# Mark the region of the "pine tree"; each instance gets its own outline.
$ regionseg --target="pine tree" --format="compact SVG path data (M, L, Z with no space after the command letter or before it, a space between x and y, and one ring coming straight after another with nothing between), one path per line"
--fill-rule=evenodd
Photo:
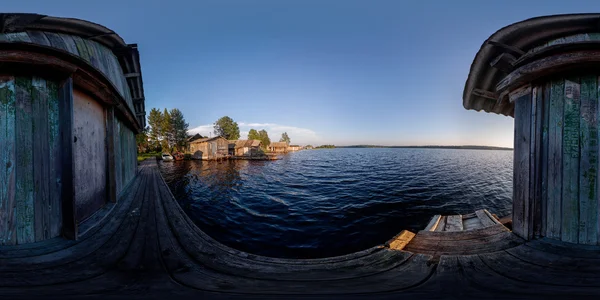
M149 133L148 131L148 136L150 140L150 147L157 151L161 144L160 141L162 140L161 129L163 116L161 112L157 108L152 108L149 114L148 121L150 128Z
M182 112L178 109L175 108L170 111L170 115L171 135L173 140L173 144L181 151L184 151L187 146L187 131L190 124L186 123Z
M160 133L162 138L161 142L163 149L163 151L167 150L168 152L172 151L173 145L172 127L171 122L171 117L167 109L165 108L162 114L162 119L160 125Z

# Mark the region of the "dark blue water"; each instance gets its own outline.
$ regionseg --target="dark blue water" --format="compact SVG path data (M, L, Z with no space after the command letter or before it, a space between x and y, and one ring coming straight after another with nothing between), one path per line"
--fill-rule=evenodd
M309 150L292 153L277 161L231 161L217 162L195 161L160 162L160 169L172 192L187 213L202 230L225 245L259 255L293 258L313 258L341 255L369 248L383 243L404 229L416 231L425 227L434 214L470 213L483 207L500 216L510 215L512 196L512 151L431 149L407 149L371 148L367 149L331 149Z

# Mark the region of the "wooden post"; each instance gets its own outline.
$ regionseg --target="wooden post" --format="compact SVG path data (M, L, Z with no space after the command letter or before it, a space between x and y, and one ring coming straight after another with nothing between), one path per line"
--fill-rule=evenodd
M68 78L59 89L59 125L61 150L61 176L62 184L61 188L62 202L62 213L63 219L62 234L65 238L72 239L77 239L77 229L73 178L73 166L74 164L73 157L73 85L72 78Z
M117 202L116 175L115 144L114 139L116 138L114 132L115 123L114 114L114 108L111 106L106 109L106 137L107 159L107 197L108 201L115 203Z

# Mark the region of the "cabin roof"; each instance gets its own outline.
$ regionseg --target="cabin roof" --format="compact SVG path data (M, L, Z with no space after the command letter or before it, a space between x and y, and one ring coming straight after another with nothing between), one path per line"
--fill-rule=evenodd
M261 141L259 140L230 140L230 146L237 149L237 148L250 147L256 147L260 146Z
M463 108L511 116L514 114L514 104L510 103L507 95L500 96L496 92L496 86L508 73L500 70L491 65L500 55L504 54L512 56L517 59L533 49L537 46L554 39L580 33L600 32L600 14L566 14L564 15L555 15L532 18L504 27L493 34L483 43L472 64L470 70L463 93Z
M285 142L273 142L269 145L272 147L280 148L283 147L288 147L289 145Z
M145 110L145 99L139 53L137 44L127 44L118 34L104 26L88 21L72 18L54 17L40 14L24 13L0 13L0 33L11 33L33 31L38 31L58 33L73 35L97 42L109 48L117 58L124 74L127 74L127 84L130 90L131 97L136 108L134 114L141 128L146 127Z
M190 142L190 144L202 143L212 141L218 139L222 139L227 141L226 139L221 136L215 136L217 137L206 138L202 138L196 139Z

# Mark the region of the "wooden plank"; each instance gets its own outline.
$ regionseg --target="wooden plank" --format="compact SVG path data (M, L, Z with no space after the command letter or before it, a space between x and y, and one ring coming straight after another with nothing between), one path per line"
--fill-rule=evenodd
M43 78L33 77L31 93L33 130L33 177L35 190L34 191L34 221L35 241L47 240L50 236L50 227L49 212L50 202L49 197L50 189L49 185L51 176L50 169L48 119L48 93L46 87L46 82Z
M33 166L33 140L31 91L32 87L32 81L31 77L15 77L16 111L16 123L15 127L16 133L16 163L16 192L15 196L16 206L16 214L17 244L35 242L34 223L34 189Z
M415 233L405 230L404 230L399 234L397 235L386 243L386 246L393 250L401 250L415 237Z
M16 224L15 213L15 174L16 166L15 143L15 83L13 77L3 77L0 77L0 143L2 146L0 148L0 245L12 245L16 243L16 232L15 228Z
M562 183L563 187L562 194L562 205L561 240L567 242L578 243L579 211L578 203L579 201L579 163L580 151L579 146L580 124L580 85L577 78L572 80L565 80L564 116L563 139L563 177Z
M561 213L562 191L562 138L563 116L564 107L563 103L564 93L564 80L558 80L551 83L549 113L548 136L548 170L547 174L548 178L546 226L546 236L550 238L560 239L561 231Z
M28 31L27 33L32 42L37 44L46 46L50 46L50 42L44 34L43 32L39 31Z
M532 145L531 147L534 151L534 155L532 158L532 165L531 169L534 173L533 188L534 192L531 198L531 208L530 212L531 217L530 228L530 238L533 238L542 236L542 202L546 202L542 195L542 190L543 170L545 169L546 163L543 159L545 145L543 139L544 124L547 117L544 113L544 85L539 85L534 88L534 93L533 100L535 105L535 109L532 109L532 114L536 116L535 121L532 125Z
M462 231L463 229L462 216L460 215L449 215L451 216L447 216L445 228L445 231Z
M530 125L529 165L530 163L529 172L529 195L528 200L525 206L524 215L525 218L524 223L524 232L528 241L534 238L534 223L536 222L535 217L536 196L539 178L538 177L536 157L538 149L536 147L536 133L537 129L536 125L538 121L537 110L537 87L532 87L531 98Z
M587 76L581 78L580 120L581 155L579 166L579 214L578 243L597 245L598 202L597 184L598 160L598 134L597 121L598 107L597 76Z
M69 50L63 40L58 34L49 32L44 32L49 41L51 46L55 48L56 48L69 52Z
M75 213L74 191L73 178L73 97L73 83L71 77L63 83L58 92L59 106L59 124L61 151L61 173L62 183L61 187L62 203L61 202L63 224L62 229L62 235L67 238L72 239L77 239L77 225Z
M117 202L117 190L116 175L115 146L115 140L114 136L115 130L115 124L114 108L109 106L106 110L106 123L107 159L107 183L108 201L113 202Z
M438 225L440 221L441 217L441 215L434 215L424 230L427 231L434 231Z
M442 216L440 219L440 220L437 227L435 228L435 232L440 232L444 231L446 225L446 221L447 217L446 216Z
M541 201L540 210L541 218L540 235L545 236L547 231L546 231L548 192L548 172L549 158L548 153L549 145L548 141L549 137L549 112L551 88L551 84L549 83L544 84L542 93L539 93L538 96L542 95L542 102L541 100L543 118L542 119L542 127L541 146L542 150L539 165L541 169L541 195L540 193Z
M483 227L492 226L497 224L500 222L493 222L495 221L490 218L490 215L486 214L484 210L483 209L481 210L477 210L475 213L477 214L477 218L479 219L483 226Z
M463 227L465 231L470 230L472 230L483 227L483 225L477 217L477 216L474 217L465 219L463 216Z
M530 166L531 112L532 105L531 94L523 94L515 100L514 139L514 162L513 174L514 178L513 183L514 188L513 195L513 232L524 239L528 239L528 228L527 224L528 220L528 211L530 192L529 194L530 184Z
M50 237L55 237L59 236L62 225L61 194L62 186L61 171L61 154L62 150L60 142L59 104L58 83L51 81L47 81L46 86L48 94L47 102L48 120L48 143L49 165L49 209Z

